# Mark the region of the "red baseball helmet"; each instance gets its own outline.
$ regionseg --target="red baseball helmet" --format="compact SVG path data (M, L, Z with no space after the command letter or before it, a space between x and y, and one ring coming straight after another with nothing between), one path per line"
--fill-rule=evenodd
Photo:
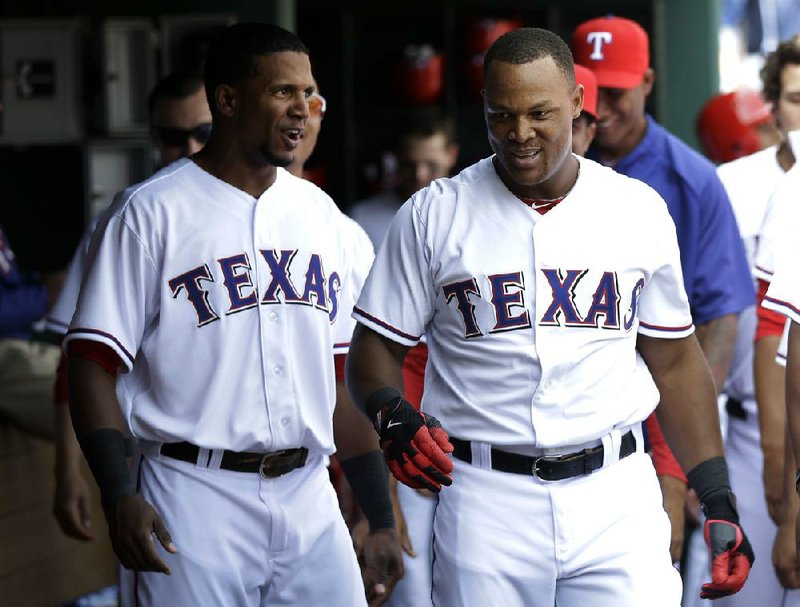
M727 162L753 153L759 150L761 146L755 127L771 122L773 118L770 105L764 101L760 94L749 90L741 90L735 92L717 95L708 100L699 113L697 123L697 134L706 156L713 161L718 163Z
M574 69L577 84L583 85L584 89L584 100L583 111L587 112L595 118L597 117L597 105L598 89L597 80L593 72L589 69L579 64L575 64Z

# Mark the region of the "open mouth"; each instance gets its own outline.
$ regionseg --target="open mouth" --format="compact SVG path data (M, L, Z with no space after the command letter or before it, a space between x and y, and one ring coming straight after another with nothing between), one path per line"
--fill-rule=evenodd
M517 167L524 168L532 166L535 162L540 153L541 150L537 149L535 150L529 150L511 151L508 156L511 163Z
M304 129L300 128L295 128L291 129L287 129L282 131L282 136L286 145L289 149L293 149L297 147L302 139L304 134Z

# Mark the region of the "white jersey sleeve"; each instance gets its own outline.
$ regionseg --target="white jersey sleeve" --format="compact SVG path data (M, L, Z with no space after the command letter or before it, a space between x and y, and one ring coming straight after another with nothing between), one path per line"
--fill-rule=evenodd
M355 324L352 312L371 267L374 259L374 251L372 242L363 228L348 216L342 214L342 239L344 246L344 259L347 276L328 278L339 283L340 296L339 303L343 308L334 315L335 319L334 332L334 354L344 354L348 351Z
M775 271L762 304L765 308L773 310L800 324L800 276L797 269L800 262L800 239L790 236L787 230L787 237L783 237L777 244L775 258Z
M778 243L784 239L787 232L791 232L800 217L797 210L797 193L800 188L800 166L796 165L788 171L780 181L768 203L760 233L755 255L754 272L757 278L770 282L775 270L775 256Z
M679 250L674 222L668 212L666 204L654 205L656 215L653 222L659 228L655 235L659 240L653 243L653 251L656 257L654 271L648 282L643 287L637 303L639 323L638 332L651 337L666 338L680 338L691 334L694 330L688 303L688 298L685 292Z
M65 281L58 298L46 319L46 328L51 331L62 335L66 333L76 308L82 279L85 270L86 260L91 240L100 219L99 214L86 228L70 263Z
M87 339L102 342L115 350L129 371L132 367L146 326L157 308L159 295L156 262L136 228L136 217L127 212L127 201L132 194L128 193L119 200L107 217L98 227L86 259L86 277L81 287L76 312L64 342L74 339ZM84 300L92 303L81 305Z
M354 310L354 317L363 324L390 339L406 346L413 346L419 342L434 311L436 293L429 269L430 251L426 227L417 206L419 195L415 195L400 208L390 226L384 243L366 282L365 288ZM393 252L384 254L384 250Z

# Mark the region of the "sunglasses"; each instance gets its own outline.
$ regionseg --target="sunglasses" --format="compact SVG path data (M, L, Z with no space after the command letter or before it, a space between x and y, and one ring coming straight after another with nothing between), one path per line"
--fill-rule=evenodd
M308 96L308 105L311 116L320 117L324 116L327 106L326 99L316 92Z
M185 146L190 137L194 139L199 143L203 144L207 143L211 133L212 127L212 123L204 123L188 130L170 127L153 127L153 131L158 141L165 145L174 147Z

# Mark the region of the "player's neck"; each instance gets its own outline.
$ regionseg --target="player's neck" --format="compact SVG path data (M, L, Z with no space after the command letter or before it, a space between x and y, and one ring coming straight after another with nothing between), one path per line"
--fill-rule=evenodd
M500 163L493 160L493 165L500 179L513 194L519 198L532 201L550 201L562 198L572 189L577 179L579 168L579 161L570 153L559 170L545 181L531 186L524 185L514 182L502 167Z
M215 177L241 190L255 198L259 198L275 181L277 174L277 168L272 165L260 165L256 166L242 158L239 150L234 146L226 146L218 142L211 141L199 152L193 156L194 162L201 168Z

